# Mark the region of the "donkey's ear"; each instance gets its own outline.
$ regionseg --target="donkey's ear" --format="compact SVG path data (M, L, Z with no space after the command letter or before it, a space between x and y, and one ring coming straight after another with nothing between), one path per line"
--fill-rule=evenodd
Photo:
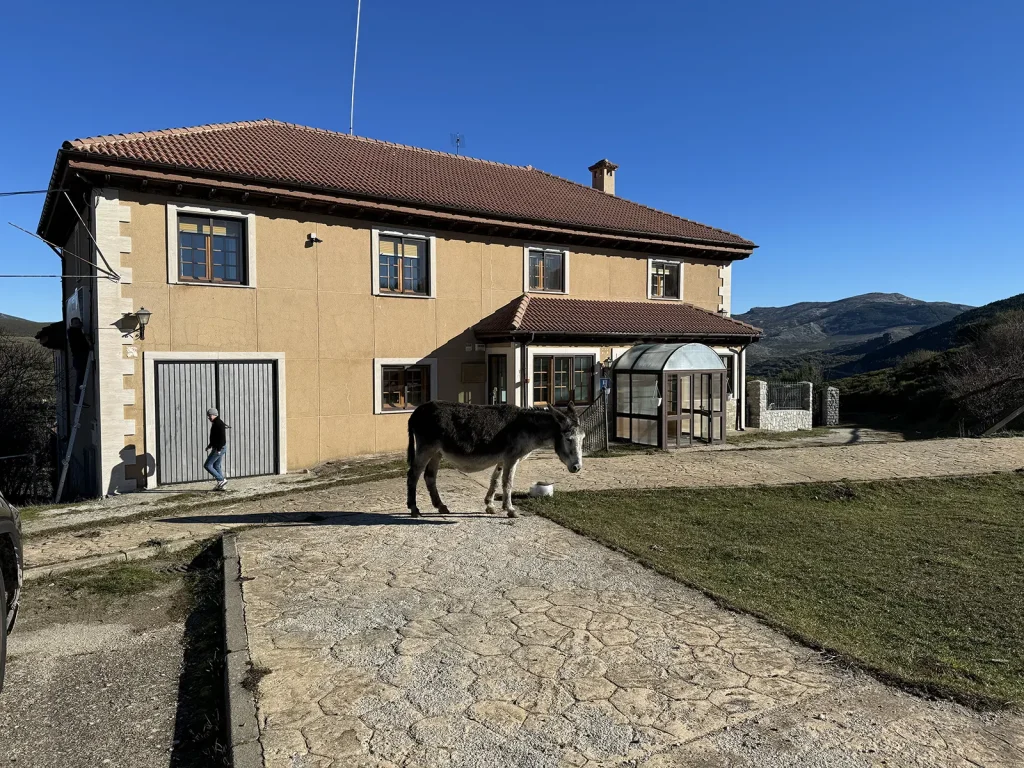
M565 420L565 415L554 406L549 403L546 407L549 412L559 421Z
M579 414L573 402L570 402L568 406L568 412L569 420L574 424L579 424Z

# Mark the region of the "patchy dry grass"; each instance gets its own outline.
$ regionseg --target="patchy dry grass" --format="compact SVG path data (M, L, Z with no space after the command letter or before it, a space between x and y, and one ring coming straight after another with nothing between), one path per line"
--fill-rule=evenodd
M738 432L731 432L727 434L726 440L727 444L744 445L756 443L785 441L803 438L824 437L832 433L833 429L829 427L816 427L809 430L802 430L787 432L754 431Z
M115 598L128 597L148 592L176 579L174 575L158 571L151 567L135 563L123 563L113 566L103 568L70 572L55 578L54 583L57 588L72 592L82 589L97 595Z
M659 571L705 592L729 607L751 613L811 646L826 649L905 687L955 699L980 709L1022 705L1024 694L1024 475L1013 473L975 477L738 488L585 491L523 501L523 507L625 552Z
M609 447L586 455L585 459L591 459L612 458L637 455L652 455L666 452L654 446L650 446L631 443L609 442Z

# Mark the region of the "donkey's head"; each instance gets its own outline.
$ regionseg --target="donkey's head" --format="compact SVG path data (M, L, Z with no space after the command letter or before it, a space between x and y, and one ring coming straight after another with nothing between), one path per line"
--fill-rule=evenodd
M558 428L554 440L554 448L558 457L571 473L575 473L580 471L582 467L582 446L585 433L580 424L579 414L571 402L568 407L568 415L562 413L552 406L549 406L549 411L553 414Z

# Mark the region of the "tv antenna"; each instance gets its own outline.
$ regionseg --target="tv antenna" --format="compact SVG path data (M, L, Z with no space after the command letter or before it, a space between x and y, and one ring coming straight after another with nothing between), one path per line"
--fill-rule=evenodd
M450 136L451 144L455 149L455 153L458 157L460 154L460 150L465 147L465 136L461 133L452 133Z
M354 111L355 95L356 73L356 68L358 53L358 48L361 6L361 0L357 0L357 14L355 32L355 39L352 78L351 93L350 121L349 134L354 134Z

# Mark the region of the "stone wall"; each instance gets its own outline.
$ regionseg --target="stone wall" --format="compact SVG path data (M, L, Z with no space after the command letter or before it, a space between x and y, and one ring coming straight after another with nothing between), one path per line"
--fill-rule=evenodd
M749 380L747 384L747 399L748 403L747 426L768 431L785 432L811 429L813 424L813 388L811 382L800 382L802 410L777 410L768 408L767 382L760 380Z

